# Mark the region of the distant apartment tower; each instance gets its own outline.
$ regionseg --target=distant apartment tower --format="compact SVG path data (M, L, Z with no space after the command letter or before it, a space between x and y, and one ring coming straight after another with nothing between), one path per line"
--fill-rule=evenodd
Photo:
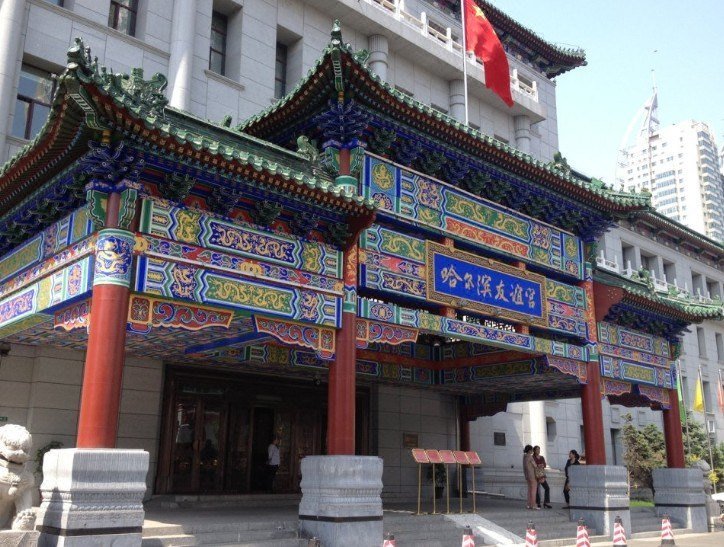
M652 204L660 213L697 231L717 241L724 241L724 186L720 169L721 165L713 133L705 123L688 120L643 134L623 152L619 168L619 180L628 189L646 189L652 193Z

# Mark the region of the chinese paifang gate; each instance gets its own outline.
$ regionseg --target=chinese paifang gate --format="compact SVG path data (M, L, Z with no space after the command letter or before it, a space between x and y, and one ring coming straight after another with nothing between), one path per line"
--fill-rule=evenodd
M651 215L649 195L617 192L571 171L565 162L544 164L397 91L368 70L364 52L353 52L335 27L330 43L308 75L282 101L237 127L205 121L167 106L162 74L146 80L140 69L119 77L98 66L80 41L70 50L48 120L38 137L0 170L0 339L15 345L53 347L60 371L67 355L86 352L76 431L63 432L66 446L147 448L151 455L149 479L153 493L246 493L263 489L259 476L271 436L280 435L281 463L276 479L277 492L298 492L302 456L382 454L375 437L385 417L383 399L405 388L443 402L432 413L459 425L458 445L428 447L470 449L469 421L503 411L509 402L569 398L581 398L588 464L606 464L601 400L662 410L669 467L685 466L673 369L679 334L691 323L722 316L722 308L657 291L645 274L628 278L594 269L595 241L620 219ZM424 410L416 407L417 422L398 425L414 446ZM385 454L385 466L407 466L402 446ZM122 388L122 380L136 385L162 378L154 393ZM382 493L402 496L406 487L390 478Z

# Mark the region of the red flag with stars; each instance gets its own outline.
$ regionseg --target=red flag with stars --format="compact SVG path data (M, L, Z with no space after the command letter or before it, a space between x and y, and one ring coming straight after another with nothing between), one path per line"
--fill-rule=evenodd
M505 51L492 26L481 9L474 0L463 0L465 19L465 34L466 50L475 54L483 62L486 86L494 92L511 108L514 104L511 94L509 65Z

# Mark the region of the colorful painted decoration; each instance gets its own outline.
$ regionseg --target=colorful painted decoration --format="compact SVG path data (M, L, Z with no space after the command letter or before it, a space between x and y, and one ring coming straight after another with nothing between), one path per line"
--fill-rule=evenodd
M235 254L267 262L335 278L342 279L342 252L327 244L306 240L277 232L265 231L246 223L239 223L220 217L208 212L181 207L161 199L144 199L142 207L140 231L167 239L229 254Z
M109 229L99 231L96 243L94 278L94 285L113 285L130 286L131 276L131 268L134 244L134 237L132 233L123 230Z
M359 304L359 317L416 328L432 333L472 342L516 350L548 354L583 361L588 361L588 351L586 347L541 338L486 324L472 323L432 314L426 311L404 308L395 304L375 301L361 297Z
M217 327L229 328L233 317L233 312L227 310L206 306L193 306L187 304L132 294L130 297L128 322L133 331L138 333L151 331L152 327L175 328L190 331L196 331L208 328Z
M356 335L357 339L356 347L359 349L366 349L372 344L379 344L385 346L395 346L412 342L416 342L419 334L417 329L407 328L394 325L361 319L357 319L356 323L357 333Z
M472 195L421 174L408 170L379 157L369 155L365 158L363 178L363 191L365 197L373 199L380 210L380 214L411 221L434 230L442 230L448 235L496 252L501 252L517 260L524 259L582 280L584 272L584 262L581 242L578 237L491 202Z
M671 376L671 369L672 365L669 342L663 338L607 322L598 322L598 350L602 376L613 379L626 381L632 383L669 389L673 387Z
M241 311L268 313L293 320L325 326L339 327L341 323L341 297L302 289L276 286L192 266L187 264L170 262L139 256L134 291L169 299L191 301L200 304L211 304Z
M32 266L38 266L40 262L57 254L92 233L92 226L88 219L86 209L82 208L47 228L0 259L0 283L14 277L13 281L17 280L17 274ZM74 256L78 258L78 253L74 251ZM56 263L62 259L58 256ZM44 268L45 273L50 269Z
M335 330L330 328L318 327L306 325L259 316L254 316L254 322L255 328L258 333L268 334L283 343L295 346L299 346L311 349L322 359L333 359L335 351Z
M52 313L62 304L68 300L80 298L89 293L91 285L91 257L87 257L61 270L57 271L22 290L0 301L0 329L27 317L43 312L47 314ZM0 330L0 337L4 336L4 332Z

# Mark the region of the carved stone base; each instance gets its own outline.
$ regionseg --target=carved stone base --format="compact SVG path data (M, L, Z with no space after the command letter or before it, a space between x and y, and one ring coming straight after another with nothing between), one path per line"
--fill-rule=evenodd
M0 530L0 547L36 547L38 543L39 532L35 531L24 531L4 530Z
M343 545L353 545L361 547L377 547L381 544L383 537L382 519L383 515L381 498L383 462L381 458L364 456L307 456L301 463L302 479L301 483L302 497L299 509L299 528L302 538L319 538L323 547Z
M144 512L142 503L145 492L149 458L148 452L141 450L99 449L63 449L49 451L45 456L43 468L44 479L41 487L42 501L38 517L37 530L41 532L38 544L42 546L97 546L112 545L120 547L140 545Z
M628 538L631 534L630 503L628 493L628 477L626 468L622 466L580 465L569 467L571 507L570 517L573 522L583 517L588 526L596 529L598 534L612 536L614 527L615 516L620 516Z
M654 499L657 515L669 514L672 519L696 532L708 532L706 501L701 469L689 468L684 469L662 468L653 470Z

